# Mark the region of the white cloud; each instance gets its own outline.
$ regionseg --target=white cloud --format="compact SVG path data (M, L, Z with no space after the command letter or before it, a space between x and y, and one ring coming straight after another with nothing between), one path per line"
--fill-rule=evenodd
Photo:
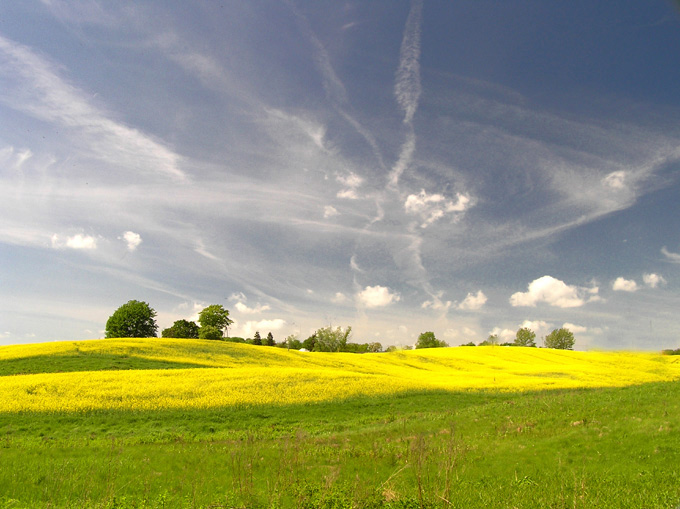
M338 292L331 298L332 303L341 304L346 302L349 300L347 296L344 293Z
M55 234L51 238L51 244L53 248L58 249L66 248L80 250L93 250L97 248L97 238L81 234L77 234L73 236L68 237L64 240L59 235Z
M231 301L237 301L241 302L243 301L247 301L247 298L245 294L241 292L237 292L239 293L233 293L229 296L228 300Z
M527 328L533 331L539 337L543 336L549 332L551 328L551 325L545 321L539 320L526 320L517 328Z
M335 195L339 198L356 200L359 197L356 191L358 187L360 187L363 182L363 178L353 172L343 175L337 175L336 180L346 188L340 191Z
M347 187L354 188L359 187L363 182L363 178L353 172L349 172L348 174L342 175L337 175L336 180L342 184Z
M617 291L634 292L638 290L638 284L633 280L627 280L622 277L618 277L612 284L613 291Z
M646 285L652 288L656 288L661 285L665 285L667 282L664 277L654 273L649 274L643 274L643 280Z
M346 189L339 191L336 195L336 197L343 199L355 200L359 199L359 195L357 194L356 190L352 189Z
M490 331L490 335L497 335L501 342L513 342L516 337L516 331L508 329L500 329L499 327L495 327Z
M458 305L458 309L463 310L479 310L488 300L484 293L480 289L475 295L468 293L465 299Z
M261 332L261 334L266 334L267 332L279 330L286 325L286 321L282 319L275 319L271 320L249 321L244 324L241 330L243 335L246 337L250 337L257 331Z
M377 285L375 286L368 286L362 291L356 294L357 300L364 306L368 308L374 308L387 306L400 300L400 296L398 294L391 292L389 288Z
M412 5L404 30L400 52L400 59L396 77L394 93L399 104L405 112L404 123L411 123L417 108L421 91L420 68L420 44L422 9L422 1L415 1Z
M555 307L566 308L579 307L584 305L585 301L582 295L588 290L571 285L567 285L562 281L547 275L530 282L527 292L517 292L510 297L510 304L515 307L522 306L534 307L539 303L543 302Z
M671 261L675 263L680 263L680 254L672 252L670 252L664 245L661 250L662 254L665 256Z
M627 173L624 171L616 171L609 174L602 179L602 183L607 187L614 189L626 189L626 183Z
M328 205L324 207L324 214L323 216L325 219L339 215L338 211L335 207Z
M142 239L140 235L134 232L130 231L126 231L123 235L123 239L127 242L127 249L130 251L135 251L140 244L142 243Z
M455 201L451 200L440 194L427 194L423 188L420 193L409 195L406 199L404 206L406 213L414 215L419 215L424 220L420 227L425 228L443 217L447 214L464 212L471 204L471 198L467 195L457 193Z
M454 304L450 301L443 301L437 297L432 300L428 300L422 303L421 308L424 309L431 308L435 310L442 311L446 311Z
M242 302L236 302L235 307L240 313L247 314L257 314L266 311L270 310L270 305L260 305L259 303L255 306L251 308L246 305Z
M563 328L569 329L572 333L584 333L588 331L587 327L574 324L573 323L566 322L562 325L562 329Z

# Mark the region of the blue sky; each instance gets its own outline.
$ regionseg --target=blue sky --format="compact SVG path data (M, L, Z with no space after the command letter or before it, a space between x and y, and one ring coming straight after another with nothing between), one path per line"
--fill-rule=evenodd
M680 336L680 64L680 12L672 1L568 2L519 1L375 2L329 1L117 2L38 0L0 3L0 344L101 338L107 317L130 299L145 300L157 310L160 329L213 303L224 304L236 322L231 335L273 334L279 341L292 332L305 337L320 326L353 325L355 342L380 341L384 346L413 344L419 333L430 330L452 345L481 341L493 332L509 339L520 326L529 326L540 336L565 325L575 333L577 349L656 349L679 346Z

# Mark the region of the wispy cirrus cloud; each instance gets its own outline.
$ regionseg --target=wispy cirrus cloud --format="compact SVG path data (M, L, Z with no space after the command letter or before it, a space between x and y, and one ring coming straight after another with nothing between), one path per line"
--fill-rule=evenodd
M0 76L4 88L0 100L8 106L38 119L57 125L70 131L78 144L92 156L117 167L146 174L158 175L177 180L185 180L185 174L179 167L181 157L166 146L138 130L112 119L87 99L88 94L62 78L56 66L24 45L12 41L0 35Z
M666 246L662 247L661 252L667 259L668 260L675 263L680 263L680 253L677 253L669 251Z
M420 55L421 49L420 44L422 11L423 5L422 0L413 0L404 31L400 53L400 60L396 78L394 94L404 113L404 123L411 123L418 106L418 101L422 91L420 77Z

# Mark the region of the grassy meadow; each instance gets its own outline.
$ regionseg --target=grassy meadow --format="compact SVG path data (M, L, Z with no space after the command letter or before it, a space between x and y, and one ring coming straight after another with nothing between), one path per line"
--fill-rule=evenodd
M326 507L330 508L513 507L677 508L680 502L680 356L616 352L577 352L515 347L466 347L373 354L311 353L214 341L158 339L125 339L0 347L0 508L71 507L129 508Z

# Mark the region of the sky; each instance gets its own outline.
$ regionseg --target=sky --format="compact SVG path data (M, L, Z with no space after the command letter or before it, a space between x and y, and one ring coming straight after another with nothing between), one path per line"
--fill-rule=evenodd
M107 318L130 299L146 301L156 310L159 331L180 319L193 319L208 304L223 304L235 321L229 335L246 337L271 332L278 341L293 333L304 339L319 327L353 326L353 341L403 346L413 344L421 332L431 331L452 346L485 340L491 333L510 341L519 327L531 327L540 339L555 328L568 327L575 335L577 350L680 348L680 10L671 0L571 1L330 1L326 0L174 1L27 0L0 3L0 344L103 338Z

